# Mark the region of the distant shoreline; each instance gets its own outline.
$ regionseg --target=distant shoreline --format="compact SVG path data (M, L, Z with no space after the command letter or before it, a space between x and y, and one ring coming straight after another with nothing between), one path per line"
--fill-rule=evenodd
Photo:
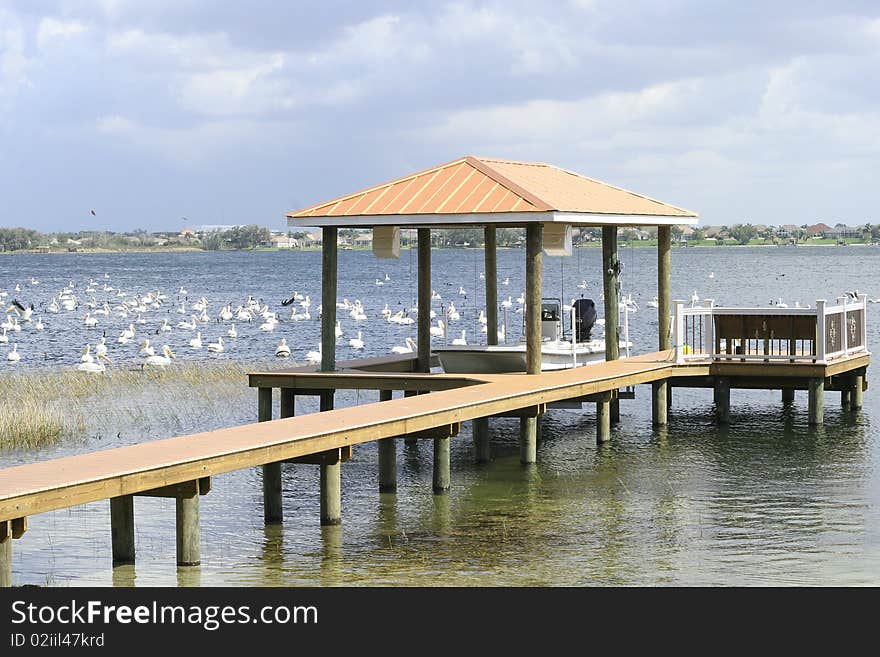
M253 249L234 249L208 250L192 247L169 248L165 247L145 248L108 249L104 248L90 249L79 248L75 250L61 249L40 250L35 249L8 251L0 251L0 256L29 255L62 255L95 254L148 253L216 253L321 251L321 246L297 248L260 247ZM770 248L847 246L866 247L880 247L880 243L868 243L861 241L853 241L842 244L829 240L813 240L792 244L788 243L780 244L755 243L743 244L734 243L716 244L707 243L691 244L673 243L672 248L705 248L709 249L747 247L766 247ZM638 241L618 241L618 247L636 247L641 248L657 246L657 240L640 240ZM371 247L356 247L339 245L338 251L371 251ZM433 249L481 249L484 247L460 246L434 246ZM601 241L577 245L573 248L601 248ZM523 244L518 246L499 246L498 249L524 248ZM403 251L411 247L402 246Z

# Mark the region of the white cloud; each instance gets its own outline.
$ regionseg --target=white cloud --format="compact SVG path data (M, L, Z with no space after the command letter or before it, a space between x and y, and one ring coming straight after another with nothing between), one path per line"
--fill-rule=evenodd
M87 28L85 24L79 21L63 21L53 17L49 17L41 20L37 30L37 45L41 49L57 45L71 38L79 35L85 32Z
M28 83L27 70L29 62L25 54L25 43L24 30L12 16L6 12L0 11L0 96L14 92L19 86Z

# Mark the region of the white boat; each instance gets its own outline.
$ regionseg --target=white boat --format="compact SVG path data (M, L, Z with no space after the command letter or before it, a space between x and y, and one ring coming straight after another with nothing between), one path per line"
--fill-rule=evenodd
M541 357L543 372L582 366L605 361L605 339L592 337L591 330L595 321L595 310L592 300L581 299L588 304L574 305L571 325L575 327L574 335L564 336L559 300L553 299L543 299L541 312L542 334ZM432 348L439 358L442 369L448 373L464 373L487 374L526 372L526 343L511 345L456 345ZM619 348L620 358L626 358L633 344L628 341L628 313L626 307L621 306L623 325L620 332Z

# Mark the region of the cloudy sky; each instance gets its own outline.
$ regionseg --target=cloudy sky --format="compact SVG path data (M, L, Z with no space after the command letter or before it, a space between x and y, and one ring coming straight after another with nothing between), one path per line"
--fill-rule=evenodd
M285 212L467 154L549 162L699 212L702 224L880 222L878 174L880 159L880 2L758 2L575 0L423 1L247 0L0 0L0 226L24 225L47 231L93 229L179 229L187 225L252 223L283 229Z

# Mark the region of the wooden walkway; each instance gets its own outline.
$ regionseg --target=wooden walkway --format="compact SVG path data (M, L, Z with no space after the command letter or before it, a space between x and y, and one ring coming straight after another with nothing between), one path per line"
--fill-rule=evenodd
M0 522L80 504L152 490L236 470L295 458L391 437L395 437L474 419L667 378L673 368L698 374L708 374L708 366L674 366L670 352L657 352L627 359L537 375L482 375L478 378L454 376L471 384L460 388L278 420L238 426L12 467L0 470ZM422 375L431 378L449 375ZM370 373L372 379L384 375Z

